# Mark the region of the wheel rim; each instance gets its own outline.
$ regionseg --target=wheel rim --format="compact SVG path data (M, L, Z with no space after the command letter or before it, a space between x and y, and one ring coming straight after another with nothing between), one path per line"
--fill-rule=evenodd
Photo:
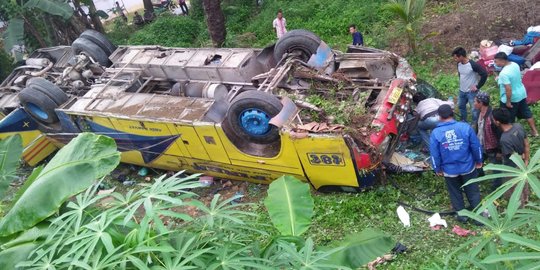
M44 111L38 106L36 104L32 103L28 102L30 103L27 103L27 106L31 113L35 115L37 117L43 120L45 120L48 118L48 114Z
M260 136L264 135L270 131L270 123L269 125L270 117L263 111L255 108L251 108L243 111L240 115L239 120L241 128L247 133L252 136Z
M310 52L309 48L308 48L304 46L298 45L293 47L292 46L289 50L289 53L297 53L300 55L298 56L302 61L306 62L309 60L312 54Z

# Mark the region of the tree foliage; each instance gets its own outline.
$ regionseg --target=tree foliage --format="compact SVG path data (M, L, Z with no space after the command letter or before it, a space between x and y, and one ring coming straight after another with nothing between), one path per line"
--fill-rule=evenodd
M409 47L415 54L417 50L417 42L419 29L421 20L423 16L426 3L426 0L391 0L385 7L388 11L392 12L396 18L397 21L406 34L407 36Z

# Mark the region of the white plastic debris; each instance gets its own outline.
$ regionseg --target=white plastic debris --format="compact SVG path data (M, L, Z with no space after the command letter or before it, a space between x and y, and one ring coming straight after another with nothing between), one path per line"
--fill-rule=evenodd
M397 209L397 214L400 220L404 225L406 227L410 227L410 217L406 210L400 205Z
M441 225L445 227L447 227L447 223L446 220L442 219L439 213L436 213L432 215L428 220L430 223L430 227L435 227L433 226Z
M201 176L199 179L199 183L202 184L202 187L207 187L211 186L214 182L214 178L210 176Z

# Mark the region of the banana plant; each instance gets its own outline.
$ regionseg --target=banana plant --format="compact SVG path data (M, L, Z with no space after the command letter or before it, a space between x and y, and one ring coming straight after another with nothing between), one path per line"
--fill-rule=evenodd
M61 204L74 195L86 189L93 184L95 180L100 178L112 171L120 163L120 154L116 149L116 145L113 139L104 136L87 133L82 133L59 151L45 167L36 168L26 181L15 198L10 210L0 221L0 237L0 269L14 269L17 263L27 258L28 254L38 246L40 241L48 237L48 223L42 221L57 212Z
M270 184L267 197L264 202L274 226L281 234L271 240L263 253L264 258L274 262L274 266L285 267L291 263L298 266L292 269L355 269L388 252L395 244L390 237L381 232L369 228L356 235L345 236L346 240L336 242L327 247L315 250L311 239L304 240L300 236L308 231L314 215L314 203L311 193L309 184L301 181L292 176L282 176Z
M0 141L0 199L3 199L5 191L9 188L9 184L15 179L17 179L16 172L20 164L20 158L22 154L23 149L21 136L17 134L4 139L5 140Z
M484 225L482 233L459 246L447 256L445 264L446 269L469 269L471 265L484 269L540 269L540 242L527 235L519 235L527 225L536 225L536 229L540 233L540 207L534 203L535 199L531 199L533 202L523 206L522 195L527 186L531 188L536 199L540 198L540 181L538 177L540 170L540 150L538 150L527 165L518 154L513 154L509 159L514 163L515 167L503 165L488 164L483 170L495 172L470 181L464 185L502 178L507 179L499 188L485 198L482 202L474 211L463 210L458 213ZM495 205L501 200L504 195L511 193L505 209L499 211ZM457 258L459 262L457 266L450 266L451 260ZM481 214L487 211L490 215L489 219Z
M3 35L4 41L4 48L9 54L15 45L22 45L24 41L24 36L25 30L28 30L38 42L41 47L47 47L45 40L39 32L30 21L30 17L32 16L28 14L34 10L39 10L48 14L59 16L66 20L70 18L73 14L73 9L66 1L56 0L5 0L0 2L0 7L8 13L9 17L8 26Z

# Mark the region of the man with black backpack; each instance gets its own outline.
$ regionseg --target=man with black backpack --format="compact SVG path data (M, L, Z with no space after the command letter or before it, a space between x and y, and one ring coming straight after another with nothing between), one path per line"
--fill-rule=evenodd
M501 164L500 159L500 150L499 143L502 132L498 126L497 126L492 114L492 109L490 105L490 97L488 93L480 91L477 94L474 101L474 108L479 111L479 114L477 122L477 135L483 149L484 157L489 162L495 164ZM494 190L502 184L502 179L496 179L492 184L492 190ZM482 175L484 171L480 170L479 174Z

